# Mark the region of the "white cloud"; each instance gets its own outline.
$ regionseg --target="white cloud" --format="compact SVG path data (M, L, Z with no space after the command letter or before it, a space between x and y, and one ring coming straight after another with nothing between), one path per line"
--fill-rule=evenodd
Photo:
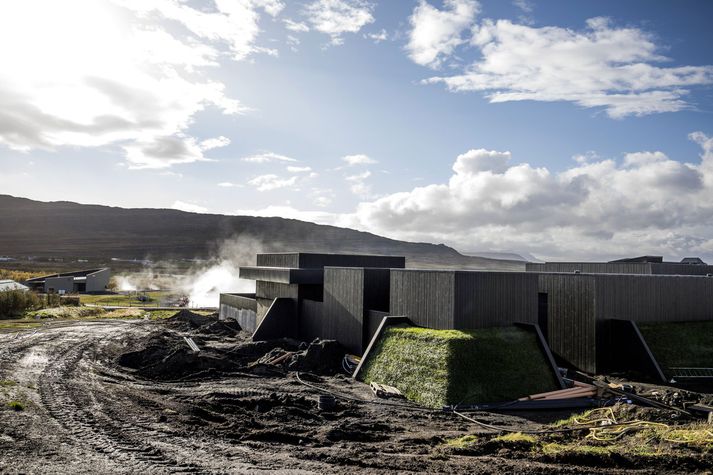
M11 47L0 48L0 63L3 71L0 80L0 144L15 150L28 151L37 149L56 150L61 147L97 147L120 145L126 152L130 165L139 168L162 168L175 164L205 159L203 152L222 143L212 140L199 144L186 131L198 112L211 108L233 116L245 110L240 103L226 95L224 83L210 76L227 53L236 61L266 49L256 46L260 11L275 16L282 8L282 2L271 0L216 0L214 10L198 10L178 0L75 0L71 2L44 0L0 3L0 42ZM177 155L166 155L169 149L177 150Z
M258 176L248 181L249 184L257 188L258 191L269 191L293 186L296 184L298 177L294 176L289 178L283 178L273 174L267 174Z
M371 158L364 154L355 154L353 155L349 155L342 157L342 160L347 163L348 166L375 164L379 162Z
M673 257L701 254L713 257L713 139L698 131L690 136L703 150L699 160L685 164L671 159L661 152L627 153L621 161L590 158L558 173L525 163L511 163L510 153L473 149L456 158L451 178L446 183L423 186L360 204L353 215L342 217L338 224L352 226L397 238L447 243L465 248L496 249L517 249L556 258L606 257L655 253Z
M302 22L299 22L288 19L282 19L286 29L295 32L307 32L311 30L308 25Z
M238 184L230 182L220 182L222 183L218 183L217 186L225 188L242 188L243 186L242 184Z
M304 14L314 29L330 36L332 45L342 44L343 40L342 35L346 33L357 33L366 25L374 22L373 12L374 4L365 0L315 0L305 7Z
M262 153L242 158L241 160L246 162L255 163L261 163L284 162L297 162L297 160L293 158L283 155L278 154L271 152Z
M306 173L312 171L311 167L307 166L299 167L301 166L288 166L287 165L286 170L291 173Z
M273 205L260 209L244 209L235 211L236 215L258 216L265 217L281 217L289 219L296 219L310 222L314 222L324 224L332 224L337 220L336 215L327 212L319 211L307 211L299 210L291 206L286 206Z
M219 136L219 137L207 139L202 141L199 145L201 150L205 151L223 147L227 146L232 142L228 138L223 136Z
M371 172L367 170L365 172L345 177L350 184L350 191L354 194L362 198L367 199L371 197L371 186L366 183L366 178L367 179L371 176Z
M445 83L449 89L456 91L484 91L491 102L531 100L542 101L569 101L584 107L603 107L610 117L617 118L632 115L640 116L655 113L677 111L691 107L685 99L690 87L713 84L713 66L656 66L668 60L660 54L652 36L637 28L617 28L606 18L593 18L587 21L587 28L579 31L557 27L533 27L515 24L507 20L485 20L475 28L471 43L480 50L482 57L468 67L461 75L429 78L426 83ZM421 63L428 64L432 55L423 55Z
M420 0L409 20L411 28L407 50L411 59L418 64L435 68L439 66L444 58L450 56L458 46L466 42L461 33L470 27L479 9L479 3L474 0L444 0L444 11L434 7L424 0Z
M177 200L172 204L171 209L194 213L205 213L209 210L207 208L194 204Z
M388 38L388 34L386 30L384 29L379 30L381 31L364 34L364 37L373 40L373 42L377 44L387 40Z

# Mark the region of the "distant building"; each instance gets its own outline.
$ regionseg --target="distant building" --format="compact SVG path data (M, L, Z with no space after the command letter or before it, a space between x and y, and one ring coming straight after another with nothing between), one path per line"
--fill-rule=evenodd
M694 265L707 265L703 260L698 257L686 257L681 260L681 264Z
M26 283L32 290L49 293L93 293L106 291L109 283L110 275L110 268L101 268L79 271L60 273L29 279Z
M529 272L555 272L566 273L570 272L589 273L624 274L678 275L702 275L713 274L713 265L708 265L698 257L688 257L679 262L667 262L660 256L642 256L638 257L628 258L605 262L561 262L527 263L525 268Z
M17 290L26 291L30 289L26 286L12 280L6 279L8 280L0 280L0 292Z

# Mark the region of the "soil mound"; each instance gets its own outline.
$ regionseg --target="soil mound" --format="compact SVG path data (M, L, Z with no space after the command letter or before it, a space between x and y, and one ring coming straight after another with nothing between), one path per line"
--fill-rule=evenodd
M224 356L208 349L197 352L192 351L184 340L174 335L165 334L150 339L142 350L128 352L120 355L117 361L119 365L133 370L142 377L154 380L174 380L197 376L213 372L233 372L239 370L242 365Z
M183 309L171 317L166 320L173 328L189 331L208 325L216 321L214 318L209 317L198 314L186 309Z

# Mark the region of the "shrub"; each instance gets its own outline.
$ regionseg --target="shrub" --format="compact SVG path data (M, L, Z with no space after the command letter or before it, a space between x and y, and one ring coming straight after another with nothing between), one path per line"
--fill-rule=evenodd
M20 316L27 311L36 309L41 307L42 303L40 299L35 293L21 290L9 290L7 291L0 291L0 319L5 318L12 318Z
M22 411L25 409L25 405L22 402L18 401L11 401L7 403L7 406L11 409L15 411Z

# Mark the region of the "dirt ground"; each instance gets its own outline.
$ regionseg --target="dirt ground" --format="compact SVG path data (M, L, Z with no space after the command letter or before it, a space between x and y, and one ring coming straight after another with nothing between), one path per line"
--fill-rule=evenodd
M284 371L263 362L306 346L292 341L251 343L247 335L216 321L178 320L164 321L120 320L56 324L25 332L0 334L0 473L223 473L275 471L294 473L643 473L707 472L713 459L704 454L676 460L632 460L619 457L594 457L566 458L542 455L525 449L493 443L482 444L475 450L450 449L446 441L467 435L487 435L492 433L450 413L421 411L411 404L395 407L339 399L333 411L320 410L316 402L320 392L299 382L296 370L301 370L302 380L357 398L374 400L369 387L337 372L328 347L310 348L304 358L284 358ZM569 413L473 414L479 421L520 430L537 430ZM182 337L191 335L202 351L194 354ZM8 401L18 401L21 406L10 407Z

